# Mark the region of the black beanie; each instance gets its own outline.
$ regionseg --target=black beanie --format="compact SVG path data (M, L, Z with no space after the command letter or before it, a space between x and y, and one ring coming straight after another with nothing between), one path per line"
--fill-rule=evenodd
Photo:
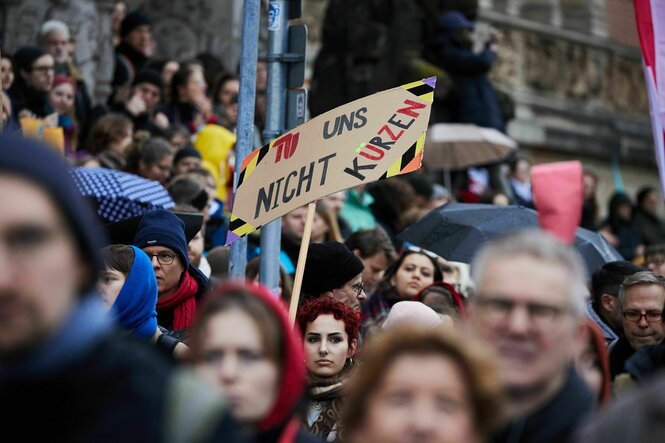
M21 48L16 52L14 56L14 60L17 72L21 70L28 72L32 71L32 66L35 60L43 56L48 54L45 50L39 47L33 46L28 46Z
M189 267L188 254L188 244L185 233L185 225L183 221L170 211L163 209L154 209L145 213L141 219L134 238L133 245L141 249L152 246L163 246L171 249L180 256L183 265L186 271Z
M303 292L308 295L316 296L337 288L339 288L359 274L363 272L364 266L361 260L343 244L335 241L328 241L324 243L314 243L309 246L302 285Z
M153 69L146 68L139 71L136 75L132 83L132 86L135 86L141 83L147 83L151 84L155 86L161 90L163 85L161 76L160 72Z
M185 146L185 147L177 151L174 157L174 166L181 160L185 158L191 157L195 157L199 159L202 159L200 152L191 146Z
M90 207L77 189L70 175L68 167L63 158L56 151L37 142L20 136L5 133L0 135L0 173L14 174L23 177L44 190L53 200L66 221L76 241L83 263L90 266L91 274L88 280L82 289L88 291L94 288L102 263L97 251L106 244L104 232L101 228ZM11 210L9 207L2 210Z
M121 24L120 37L123 38L130 33L139 26L144 25L151 25L150 19L145 15L137 11L135 11L126 15Z

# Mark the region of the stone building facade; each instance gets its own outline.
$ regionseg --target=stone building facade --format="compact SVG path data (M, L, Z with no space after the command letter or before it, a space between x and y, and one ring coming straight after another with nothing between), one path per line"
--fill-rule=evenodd
M578 158L595 169L601 177L601 202L615 189L611 161L618 162L627 191L633 196L636 188L646 183L658 185L658 178L648 113L648 106L632 0L480 0L479 17L485 26L493 26L504 33L499 60L491 76L499 88L511 94L516 102L516 117L509 126L508 131L532 157L536 162Z
M515 102L515 118L508 126L508 134L518 141L521 151L526 152L535 163L576 159L595 170L599 176L599 202L605 202L614 190L615 178L612 162L619 164L626 191L632 195L643 184L659 185L648 112L648 106L632 0L468 0L478 4L477 42L484 42L493 28L503 33L498 60L492 72L492 79L497 87L511 96ZM307 0L312 48L317 48L317 41L327 0Z
M0 0L0 34L3 38L2 49L11 53L23 46L36 43L39 29L42 23L49 19L59 19L68 24L76 43L75 60L82 73L86 77L87 85L97 103L104 102L109 95L114 63L112 40L111 15L115 0ZM221 57L230 70L237 66L240 52L240 38L242 10L242 1L234 0L126 0L128 11L139 10L147 14L153 22L153 34L157 44L156 57L172 57L182 61L192 59L201 52L210 52ZM265 31L262 36L265 42L267 36Z

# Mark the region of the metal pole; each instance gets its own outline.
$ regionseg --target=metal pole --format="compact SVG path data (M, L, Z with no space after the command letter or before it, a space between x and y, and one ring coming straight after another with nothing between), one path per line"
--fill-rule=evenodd
M263 133L265 143L283 134L285 127L286 85L286 64L277 60L278 56L288 51L288 1L280 0L270 0L269 5L270 18L269 23L269 28L266 117L266 125ZM260 282L277 294L279 282L281 239L281 219L277 219L261 228Z
M258 53L259 25L260 0L245 0L243 8L243 18L241 42L242 47L240 61L240 87L238 105L238 116L235 171L234 172L234 193L237 188L238 179L243 159L250 153L253 147L253 139L256 75L256 68ZM247 257L247 237L242 237L231 245L230 267L229 272L231 278L244 280Z

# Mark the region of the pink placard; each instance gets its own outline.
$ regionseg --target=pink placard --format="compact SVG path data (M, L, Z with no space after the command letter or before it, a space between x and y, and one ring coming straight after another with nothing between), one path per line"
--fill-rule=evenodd
M570 161L538 165L531 168L533 195L541 227L552 234L560 240L569 244L573 243L576 231L581 219L583 183L582 164L578 161Z

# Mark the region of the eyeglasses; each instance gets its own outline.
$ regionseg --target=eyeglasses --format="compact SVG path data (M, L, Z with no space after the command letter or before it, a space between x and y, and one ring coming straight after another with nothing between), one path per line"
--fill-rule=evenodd
M408 251L424 254L432 259L436 261L438 261L441 257L434 253L428 250L415 246L409 246L405 249Z
M362 293L363 289L364 288L362 280L360 283L350 286L356 291L356 295L360 295Z
M663 311L654 310L646 311L642 311L628 310L622 312L623 318L628 321L637 323L644 317L648 323L654 323L661 322L662 320Z
M156 254L150 254L146 253L151 261L153 257L157 257L159 264L164 265L169 265L173 264L174 260L175 260L176 254L165 252L160 252Z
M52 66L36 66L32 68L32 71L35 71L41 74L45 74L50 72L54 72L55 71L55 67L51 65Z
M495 298L477 298L475 302L480 308L487 321L493 323L499 323L507 321L518 306L523 306L526 310L529 318L533 325L540 329L546 329L554 325L555 321L565 313L570 311L569 309L551 305L536 303L516 303L510 300Z

